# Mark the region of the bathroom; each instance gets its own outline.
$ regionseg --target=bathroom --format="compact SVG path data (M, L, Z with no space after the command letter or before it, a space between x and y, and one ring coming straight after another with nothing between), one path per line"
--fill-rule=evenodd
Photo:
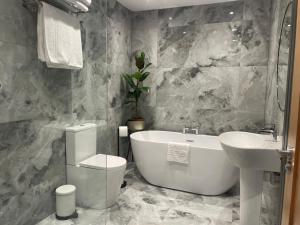
M76 19L81 38L82 64L79 69L52 68L40 59L38 48L42 35L37 32L40 11L45 2L61 11L60 2L68 2L72 0L0 0L0 225L151 225L248 225L250 221L244 218L254 212L251 225L298 225L297 220L292 223L287 223L288 194L283 194L288 190L289 173L285 171L290 159L287 154L274 153L274 161L269 157L264 159L277 169L261 169L261 192L256 199L260 207L244 207L242 195L245 191L238 166L231 162L218 135L239 131L257 134L261 131L271 131L267 134L259 134L273 139L271 132L278 131L278 150L287 149L296 138L291 133L296 131L298 108L295 101L299 87L295 87L299 71L296 67L297 47L297 1L279 0L194 0L182 1L92 0L86 12L68 13L69 17ZM68 153L71 133L79 126L90 124L92 135L87 136L95 141L94 151L103 156L106 167L101 169L90 168L93 174L81 189L83 196L88 193L103 205L100 209L76 204L78 217L59 221L56 216L57 188L70 182L68 171ZM167 151L160 156L155 155L160 146L151 147L140 139L151 137L161 140L166 136L165 143L178 142L183 136L186 141L210 143L204 136L213 138L220 158L206 149L199 158L192 158L194 152L186 164L175 164L171 172L164 167L159 171L161 161L167 165ZM152 63L144 70L150 73L144 83L145 91L140 95L138 107L128 99L128 83L123 74L133 74L138 70L136 60L145 52L146 63ZM205 190L212 191L217 187L228 185L224 190L208 193L199 185L191 185L202 190L196 191L184 187L188 182L187 176L179 177L182 168L188 168L193 159L202 171L195 170L192 181L198 181L203 178L202 174L212 174L205 184L219 179L216 186ZM123 186L113 185L120 193L112 204L108 204L108 197L112 187L109 183L110 178L117 178L109 170L110 156L126 159L125 176L118 179ZM125 130L136 114L142 118L143 132L158 131L163 133L135 133ZM159 183L173 176L182 183L175 186ZM148 173L155 173L154 178L161 177L157 183L148 178ZM147 155L138 152L150 147ZM100 191L91 190L100 183ZM255 190L259 185L252 185ZM255 156L258 162L261 157ZM231 172L223 168L230 168Z

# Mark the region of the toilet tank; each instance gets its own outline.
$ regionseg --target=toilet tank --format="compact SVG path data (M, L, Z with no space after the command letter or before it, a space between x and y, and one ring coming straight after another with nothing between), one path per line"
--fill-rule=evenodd
M96 155L96 148L97 136L96 138L97 132L97 128L96 124L88 123L84 124L78 125L71 127L67 127L66 130L66 150L67 164L70 165L76 165L82 161L92 156Z

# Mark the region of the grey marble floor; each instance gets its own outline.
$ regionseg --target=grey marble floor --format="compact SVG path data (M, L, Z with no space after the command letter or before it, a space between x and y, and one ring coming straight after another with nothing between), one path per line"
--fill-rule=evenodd
M56 221L54 214L37 224L40 225L239 225L239 196L235 195L230 192L220 196L204 196L156 187L149 184L142 178L134 164L130 164L127 169L125 178L128 183L127 187L122 190L122 193L117 202L114 206L104 211L78 208L79 218L67 221Z

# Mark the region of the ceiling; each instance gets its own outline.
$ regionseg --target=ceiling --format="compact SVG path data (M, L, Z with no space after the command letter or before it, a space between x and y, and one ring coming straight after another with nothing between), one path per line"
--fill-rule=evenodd
M197 5L210 4L224 2L236 1L234 0L118 0L121 4L130 10L135 11L141 11L157 9L171 8L188 6Z

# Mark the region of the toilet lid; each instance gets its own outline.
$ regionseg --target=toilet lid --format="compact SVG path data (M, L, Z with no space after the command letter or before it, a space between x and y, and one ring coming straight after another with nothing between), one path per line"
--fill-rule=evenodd
M79 163L80 165L81 166L96 169L106 169L108 170L117 169L121 167L126 165L126 161L124 158L115 156L100 154L93 156Z

